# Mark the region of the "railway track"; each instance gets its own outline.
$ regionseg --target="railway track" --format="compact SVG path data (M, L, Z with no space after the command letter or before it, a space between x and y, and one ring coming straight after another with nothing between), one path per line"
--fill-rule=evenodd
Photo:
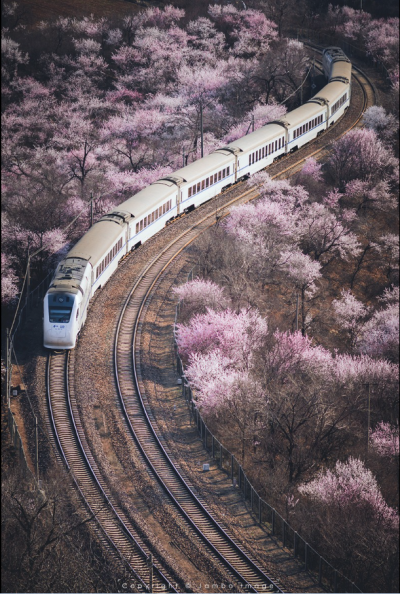
M150 577L150 555L140 542L140 537L128 526L121 510L113 503L88 447L70 388L70 375L74 372L70 365L70 351L54 351L48 355L47 376L47 395L50 418L59 453L93 517L104 533L112 547L130 570L134 581L141 586L144 591L165 592L177 592L172 585L174 580L165 576L156 566L152 568L152 577Z
M154 428L154 419L141 387L140 352L141 313L156 281L176 256L207 228L214 224L216 209L206 204L186 218L188 228L166 246L142 272L126 300L120 319L114 345L115 376L119 394L120 412L124 414L127 426L151 475L159 484L199 544L207 549L216 562L225 568L235 584L247 591L283 591L278 580L266 574L229 535L226 529L213 519L203 501L195 494L189 481L175 468L162 437L158 437ZM88 508L95 518L109 545L128 566L136 582L145 591L176 591L171 585L175 581L155 565L152 586L150 582L148 562L149 552L110 493L88 445L68 378L72 377L73 371L69 365L70 358L63 353L54 352L49 355L47 375L47 390L52 432L60 455L74 479L76 485ZM296 154L288 156L268 168L272 178L291 175L305 159L322 153L330 142L356 125L373 99L373 92L368 90L369 80L358 73L356 77L362 96L362 102L357 109L358 113L349 118L349 112L330 129ZM257 190L241 183L217 198L219 207L225 215L232 205L251 200L258 195ZM344 124L345 119L352 122Z
M117 330L114 355L116 381L121 404L132 435L153 475L165 491L170 500L186 522L196 538L200 538L202 542L209 550L211 555L225 566L235 583L252 592L268 589L275 592L283 592L276 580L265 574L216 521L192 490L191 486L183 477L172 461L153 427L151 412L146 409L140 387L140 350L137 339L140 334L140 315L154 284L168 265L175 259L177 255L203 231L210 226L209 215L171 243L146 269L135 284L123 308Z

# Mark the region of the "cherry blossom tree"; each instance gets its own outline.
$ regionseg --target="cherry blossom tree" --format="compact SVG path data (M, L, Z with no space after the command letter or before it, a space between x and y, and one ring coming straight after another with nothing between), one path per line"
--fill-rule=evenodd
M399 129L399 122L393 114L387 113L383 107L374 105L367 109L363 116L363 120L366 128L374 130L378 137L385 142L390 142Z
M349 210L340 212L339 216L330 211L324 204L320 204L315 202L304 208L301 217L301 226L302 232L301 245L306 254L312 254L314 259L320 262L321 266L325 267L336 258L340 258L344 260L348 260L358 255L360 251L360 245L356 236L351 230L350 224L354 217L354 213Z
M387 590L392 591L396 580L396 569L398 553L398 513L385 502L376 480L371 471L367 469L361 460L351 457L345 462L338 461L332 470L321 471L314 480L299 487L299 492L311 503L305 508L308 515L308 524L312 524L314 534L323 553L340 564L346 575L351 575L355 582L364 589L371 580L376 581L377 574ZM357 556L351 554L357 542Z
M389 508L383 499L377 483L371 472L366 468L361 460L350 457L347 462L337 462L334 470L322 472L310 483L299 486L299 492L315 500L331 506L338 506L342 508L360 506L370 508L373 517L378 519L388 529L398 529L398 515L395 510Z
M387 233L379 237L377 244L377 248L382 264L385 269L386 275L389 281L398 281L399 261L399 236L392 233Z
M1 70L2 74L2 81L8 82L17 76L19 66L28 63L28 55L20 50L19 44L6 35L2 33L1 44L2 66Z
M388 19L379 19L372 21L371 26L366 29L365 36L365 42L367 50L373 57L384 62L390 68L398 65L399 59L399 18L390 18Z
M177 295L187 318L195 313L205 313L207 308L215 310L226 309L229 305L229 300L225 297L223 288L210 280L206 280L197 278L178 287L173 287L173 293Z
M13 270L10 257L3 252L1 255L1 266L2 270L1 281L1 296L2 304L12 304L16 298L18 291L18 278Z
M321 168L322 170L322 164L317 162L314 157L310 157L306 159L304 164L301 170L301 176L307 176L311 177L314 181L321 181L322 175Z
M394 192L391 191L389 183L387 179L379 180L367 180L363 181L359 179L354 179L346 184L345 189L345 197L357 205L357 211L361 212L365 212L369 209L373 209L383 211L393 210L397 208L398 200Z
M370 434L371 447L377 452L379 456L386 457L399 456L399 426L393 426L388 423L380 422Z
M358 341L358 347L360 351L374 357L382 357L398 363L399 357L399 290L397 286L391 291L386 290L381 300L385 305L384 309L376 310L368 321L361 328Z
M266 198L255 203L251 203L233 208L223 225L227 233L233 236L239 244L241 250L245 250L249 257L253 262L264 283L269 282L276 271L281 268L284 262L281 257L282 251L287 249L295 243L298 235L297 222L295 217L291 217L284 205Z
M307 306L314 297L317 290L316 282L321 278L321 265L318 261L313 261L308 255L303 253L299 250L289 250L282 253L281 258L288 282L293 285L295 291L300 297L300 322L302 334L305 335L307 329L307 325L309 321Z
M331 154L328 161L329 167L334 179L338 184L341 191L344 189L346 183L357 178L363 182L372 181L378 181L395 166L395 161L390 151L384 147L382 143L378 138L374 130L370 129L358 129L351 131L333 144Z
M340 299L336 299L332 301L332 305L337 323L346 333L348 337L351 349L354 350L359 337L363 328L362 323L368 315L369 308L355 298L351 291L342 289Z
M203 354L219 349L222 355L230 360L232 364L242 368L247 368L251 367L252 352L260 346L267 333L267 322L256 311L248 310L243 310L237 314L229 309L219 312L207 308L207 313L194 316L187 326L179 324L177 326L177 343L182 356L189 357L194 354Z
M250 57L264 53L268 50L270 43L277 37L276 24L266 18L262 12L249 9L240 11L231 5L223 6L213 5L209 7L208 11L212 19L227 33L229 42L233 45L232 50L235 55Z

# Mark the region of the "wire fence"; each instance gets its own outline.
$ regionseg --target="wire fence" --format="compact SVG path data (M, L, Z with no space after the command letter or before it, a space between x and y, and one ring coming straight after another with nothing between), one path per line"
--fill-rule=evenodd
M210 431L201 415L194 399L191 387L186 377L175 338L175 348L177 372L182 382L182 394L188 406L191 420L196 426L204 447L211 459L215 461L220 469L228 474L234 487L240 491L244 499L249 505L259 524L264 526L272 536L281 542L284 547L292 551L293 555L303 563L306 570L312 572L317 579L320 586L331 592L352 593L358 593L362 592L354 583L337 570L308 544L287 522L274 508L261 498L249 480L242 466L234 455L230 453ZM179 305L176 306L174 330L175 329L178 317ZM188 280L193 280L193 269L188 276Z

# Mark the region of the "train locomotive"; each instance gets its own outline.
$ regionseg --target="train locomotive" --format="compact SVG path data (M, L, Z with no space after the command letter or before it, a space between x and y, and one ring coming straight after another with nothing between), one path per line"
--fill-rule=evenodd
M274 121L155 182L124 202L93 225L58 265L44 300L43 330L45 347L51 349L71 349L75 347L78 334L85 322L90 301L96 290L105 284L115 271L121 258L163 228L167 222L217 196L223 189L258 172L286 154L294 152L315 138L342 116L350 104L351 92L351 62L339 47L328 47L323 52L322 63L328 82L314 97L278 120Z

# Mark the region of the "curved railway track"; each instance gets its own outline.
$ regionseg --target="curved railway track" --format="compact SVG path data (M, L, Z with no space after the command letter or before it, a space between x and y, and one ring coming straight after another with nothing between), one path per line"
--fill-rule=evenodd
M146 397L141 388L140 363L140 345L141 313L156 281L174 258L215 221L216 209L205 204L202 211L197 210L186 218L188 228L166 246L141 273L123 306L114 343L115 376L118 392L120 413L124 415L127 428L152 476L159 484L194 536L217 562L224 567L235 583L247 591L283 591L277 580L266 574L244 551L218 522L211 516L206 506L193 492L190 484L173 464L162 437L157 436L151 411L146 404ZM51 429L61 457L70 472L87 507L92 513L110 545L125 562L140 588L147 591L151 589L148 564L149 552L125 515L115 502L89 448L74 396L70 391L69 377L74 373L68 366L69 357L64 353L54 352L49 355L47 373L47 392ZM374 100L373 87L367 77L360 70L354 77L358 83L362 100L350 116L350 109L335 125L297 153L288 155L268 168L272 178L291 175L306 158L322 153L331 142L358 124L365 110ZM257 190L240 183L216 199L224 213L233 205L253 199L257 196ZM176 580L168 575L168 568L161 572L157 558L154 568L152 590L157 591L176 591L172 585ZM198 219L201 212L208 213L192 225L193 215Z
M69 378L72 371L69 364L70 351L54 351L48 356L47 381L49 414L56 439L59 452L79 491L83 497L88 508L107 537L111 545L127 565L137 583L141 585L144 590L159 592L176 591L172 586L173 579L165 576L157 567L153 568L153 589L143 576L149 576L149 562L150 554L145 551L138 535L134 533L123 518L122 513L112 502L88 447L76 409L76 404L69 388L70 384Z
M153 475L163 488L175 507L188 524L195 537L200 538L212 555L222 562L234 580L247 590L255 592L267 589L276 592L282 592L278 584L261 570L246 554L209 513L205 504L199 500L170 458L151 422L151 412L146 409L139 384L140 372L137 364L140 360L140 348L137 344L137 338L140 333L140 317L145 303L155 283L168 265L175 259L177 255L203 231L210 226L209 215L172 242L144 271L133 288L123 308L117 330L114 355L115 371L119 398L132 435Z

